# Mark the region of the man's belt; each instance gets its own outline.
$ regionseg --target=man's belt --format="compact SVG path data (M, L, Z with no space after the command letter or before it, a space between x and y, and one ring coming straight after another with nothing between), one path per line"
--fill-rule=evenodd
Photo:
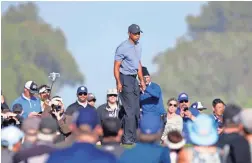
M137 76L137 74L128 74L126 75L121 73L122 75L129 76L136 78Z

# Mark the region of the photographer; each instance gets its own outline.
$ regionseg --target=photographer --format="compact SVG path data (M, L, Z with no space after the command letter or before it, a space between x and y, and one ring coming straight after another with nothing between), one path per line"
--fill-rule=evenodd
M22 118L23 110L22 105L20 104L15 104L12 109L13 111L14 112L10 112L10 110L4 110L6 111L2 112L1 116L2 120L2 127L7 127L5 126L13 125L19 128L20 128L23 121L23 116Z
M38 89L39 97L41 101L41 107L42 111L46 110L46 109L50 108L49 103L51 88L49 86L45 85L41 85Z
M200 114L198 110L195 108L190 107L190 103L188 95L185 93L180 93L178 97L179 106L176 111L176 114L180 115L182 117L183 121L183 131L182 131L187 142L188 143L190 143L188 131L187 127L187 123L191 121L194 121L199 114Z
M63 129L68 128L68 124L67 126L64 120L64 106L62 98L59 96L54 96L49 103L49 104L51 108L46 110L45 109L43 113L42 111L41 117L53 117L56 121L57 119L58 127L59 125L57 135L58 135L55 141L55 143L57 143L65 140L65 136L66 136L62 130L65 130Z

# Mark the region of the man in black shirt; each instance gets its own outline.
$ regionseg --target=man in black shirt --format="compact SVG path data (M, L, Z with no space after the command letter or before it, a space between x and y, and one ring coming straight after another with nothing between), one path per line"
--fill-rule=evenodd
M241 132L242 127L240 117L240 113L242 109L238 106L233 104L230 104L226 106L223 116L224 129L224 133L220 136L217 146L223 149L224 151L224 163L249 163L250 161L250 154L249 145L246 139L240 134Z

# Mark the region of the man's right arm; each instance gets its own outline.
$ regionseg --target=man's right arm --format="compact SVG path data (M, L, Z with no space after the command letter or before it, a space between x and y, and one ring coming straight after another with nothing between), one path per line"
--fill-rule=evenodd
M120 73L119 68L120 70L121 61L119 61L115 60L114 63L114 75L116 82L116 83L120 83Z

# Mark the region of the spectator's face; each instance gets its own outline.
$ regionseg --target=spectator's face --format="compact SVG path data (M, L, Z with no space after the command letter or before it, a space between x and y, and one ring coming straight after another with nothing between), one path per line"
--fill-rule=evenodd
M129 33L129 37L135 42L137 42L140 38L140 32L134 34L133 33Z
M83 92L82 92L78 94L78 100L81 102L86 102L87 98L87 93Z
M49 91L45 91L41 93L40 92L40 96L41 100L45 100L49 99L49 96L50 92Z
M168 104L168 112L171 113L175 113L175 112L177 108L177 106L178 106L176 101L170 101Z
M180 110L181 109L183 109L190 106L190 102L187 100L181 100L179 103Z
M95 105L96 100L94 99L90 101L88 101L88 104L94 107Z
M112 104L116 102L117 99L117 95L115 94L110 94L112 95L108 95L108 102Z
M147 86L151 81L151 80L150 76L144 76L144 79Z
M224 104L220 103L218 103L214 108L214 113L219 116L223 115L224 110L225 108Z

